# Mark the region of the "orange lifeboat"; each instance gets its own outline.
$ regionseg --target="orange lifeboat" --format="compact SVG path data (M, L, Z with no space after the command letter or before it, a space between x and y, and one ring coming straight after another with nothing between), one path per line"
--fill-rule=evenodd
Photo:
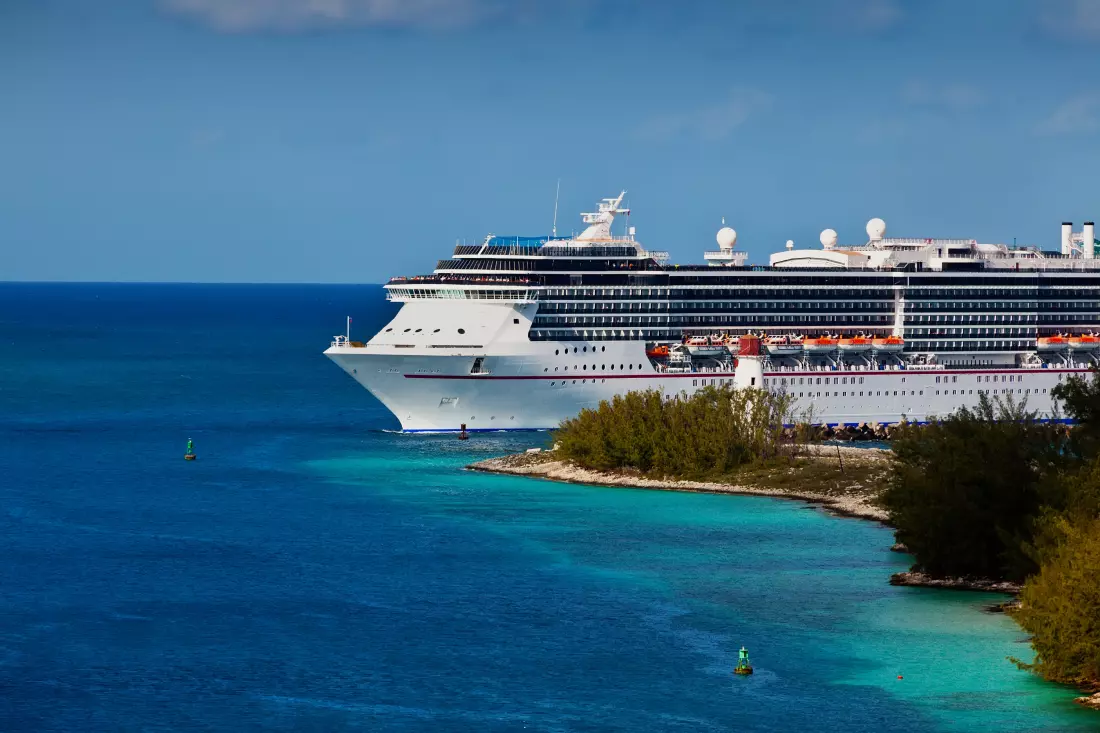
M855 337L840 338L837 347L842 351L852 353L865 352L871 350L872 346L872 340L864 336L853 336Z
M768 337L764 339L764 347L768 354L775 356L781 356L801 354L803 350L803 338L794 334L789 336L778 336Z
M888 337L874 338L872 340L873 351L882 353L897 353L904 350L904 341L901 337L895 336L886 336Z
M1067 339L1060 335L1052 335L1054 336L1040 337L1036 339L1036 350L1039 352L1056 352L1065 350L1068 346Z
M687 349L693 356L702 357L710 357L724 355L728 352L724 339L720 336L694 336L686 339L684 343Z
M1068 339L1068 345L1070 349L1077 351L1091 351L1100 348L1100 337L1090 333L1077 336L1070 336Z
M828 336L818 337L805 338L802 343L804 351L808 353L830 353L836 350L838 345L838 339Z
M668 345L656 345L646 350L646 356L650 358L664 358L668 357L670 350Z

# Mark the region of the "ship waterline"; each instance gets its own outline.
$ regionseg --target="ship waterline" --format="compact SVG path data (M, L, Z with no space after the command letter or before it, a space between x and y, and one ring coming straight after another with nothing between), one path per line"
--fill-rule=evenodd
M452 260L441 260L431 276L392 279L386 287L388 299L404 304L395 317L364 345L337 336L325 354L379 399L407 431L550 430L582 410L629 391L655 389L668 394L690 393L712 385L756 386L787 392L793 399L792 419L834 424L920 422L977 404L982 394L1024 401L1044 419L1058 419L1050 392L1058 383L1095 365L1100 324L1100 266L1090 223L1077 235L1063 226L1061 251L979 244L975 240L886 239L882 220L868 222L868 243L840 248L831 229L822 233L822 250L788 250L772 255L769 267L748 267L731 228L718 232L719 252L706 252L707 266L664 265L667 254L643 250L629 227L625 236L612 236L611 223L623 210L621 194L583 217L588 228L577 237L487 238L481 246L456 245Z

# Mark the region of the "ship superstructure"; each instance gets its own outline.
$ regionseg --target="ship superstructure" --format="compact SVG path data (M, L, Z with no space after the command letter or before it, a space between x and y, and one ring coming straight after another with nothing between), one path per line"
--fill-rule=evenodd
M863 244L842 247L834 230L822 231L821 248L795 249L791 241L764 266L748 266L733 229L723 226L717 234L718 250L704 253L705 265L671 265L666 253L644 249L629 225L620 236L611 233L616 216L629 215L620 193L583 216L585 231L571 237L488 237L478 245L460 245L427 276L393 278L386 286L388 299L404 304L395 318L363 346L338 336L325 353L384 403L407 430L546 429L616 394L649 387L677 393L735 380L742 339L759 347L762 372L760 386L788 391L795 399L795 413L818 422L839 423L918 421L976 403L981 392L1027 398L1029 407L1055 418L1049 392L1065 375L1087 370L1100 355L1100 267L1093 224L1087 221L1079 234L1063 223L1060 250L978 243L971 239L885 238L885 222L872 218Z

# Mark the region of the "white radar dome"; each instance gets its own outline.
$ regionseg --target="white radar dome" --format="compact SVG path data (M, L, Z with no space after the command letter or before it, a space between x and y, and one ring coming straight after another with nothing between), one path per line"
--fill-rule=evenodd
M717 233L716 239L721 250L731 250L735 245L737 238L737 234L735 230L729 227L722 227Z
M880 218L873 218L867 223L866 230L868 236L870 240L879 240L883 238L886 230L886 223Z
M830 228L822 231L820 235L820 241L824 248L831 249L836 246L838 239L838 235L836 231Z
M786 249L789 250L793 250L794 246L794 241L792 240L787 240L786 245Z

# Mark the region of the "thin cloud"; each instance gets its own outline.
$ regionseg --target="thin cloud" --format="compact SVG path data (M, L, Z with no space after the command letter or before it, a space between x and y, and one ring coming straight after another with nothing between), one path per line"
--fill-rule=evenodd
M854 26L859 30L866 32L880 32L893 28L903 19L903 11L897 0L849 0L847 13Z
M973 109L984 105L987 100L985 93L977 87L963 83L934 84L917 80L906 83L901 92L901 98L904 103L911 106L959 111Z
M720 102L701 106L689 111L652 117L635 130L635 138L652 141L664 141L679 138L695 138L710 141L725 139L753 116L770 108L774 101L774 96L760 90L747 87L733 89L727 98Z
M1100 41L1100 0L1044 0L1039 19L1041 27L1050 35L1059 39L1073 39L1083 41Z
M161 0L162 7L169 12L186 16L225 33L274 32L294 32L343 27L375 27L440 29L466 26L497 15L506 8L501 0Z
M1100 91L1087 91L1070 98L1060 105L1046 118L1036 126L1036 133L1047 136L1088 134L1100 130Z

